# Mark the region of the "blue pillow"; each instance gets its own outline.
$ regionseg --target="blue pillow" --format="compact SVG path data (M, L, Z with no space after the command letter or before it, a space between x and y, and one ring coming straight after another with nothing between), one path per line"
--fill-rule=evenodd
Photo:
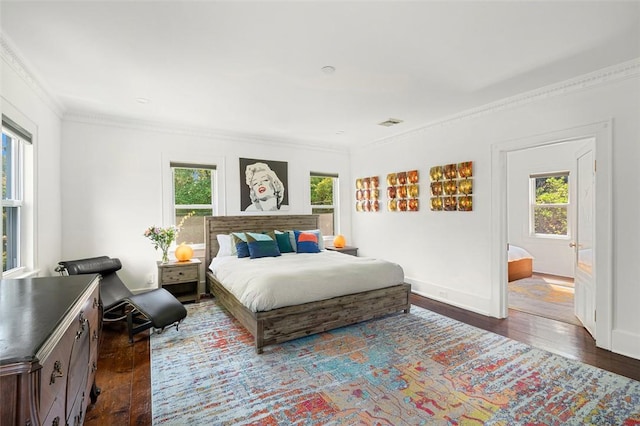
M289 232L282 232L276 231L275 236L278 247L281 253L288 253L295 252L292 246L289 234Z
M276 257L281 255L276 242L271 236L265 234L253 233L245 233L249 252L251 259L266 257Z
M250 255L247 242L247 238L244 233L240 232L232 233L233 244L236 248L237 253L237 257L240 258L249 257Z
M299 232L310 233L314 233L318 238L318 246L321 251L324 249L324 243L323 236L320 230L321 229L309 229L307 230L296 230ZM294 250L296 249L295 244L296 244L294 232L296 231L290 231L294 241L292 243L294 246Z
M296 230L294 231L297 248L297 253L320 253L319 242L319 233L306 231L300 231Z

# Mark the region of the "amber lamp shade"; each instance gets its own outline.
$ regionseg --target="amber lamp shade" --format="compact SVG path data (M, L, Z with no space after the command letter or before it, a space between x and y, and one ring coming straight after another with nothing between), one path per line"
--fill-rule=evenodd
M334 247L339 248L344 248L346 244L346 240L344 236L342 235L338 235L334 237L333 243Z
M189 261L193 256L193 250L191 246L184 244L186 243L181 243L176 249L174 254L177 260L181 262Z

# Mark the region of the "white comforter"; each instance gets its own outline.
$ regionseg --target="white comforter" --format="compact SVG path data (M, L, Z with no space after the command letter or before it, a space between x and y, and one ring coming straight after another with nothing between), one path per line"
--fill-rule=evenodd
M508 261L513 261L528 258L533 259L533 257L526 249L510 244L509 243L508 250Z
M403 283L404 275L402 268L397 264L373 258L352 256L330 251L323 251L315 254L291 253L276 257L253 259L232 256L218 257L213 259L209 268L217 279L221 283L245 306L253 312L266 311L282 307L322 300L353 293L382 288Z

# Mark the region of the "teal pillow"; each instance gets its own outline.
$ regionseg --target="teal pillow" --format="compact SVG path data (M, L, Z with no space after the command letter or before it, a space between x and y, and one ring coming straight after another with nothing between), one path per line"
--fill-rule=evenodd
M289 232L285 232L275 231L275 236L278 247L281 253L288 253L295 252L291 244Z
M249 256L252 259L267 257L276 257L281 255L276 242L272 237L266 234L253 233L249 232L245 233L247 241Z
M242 258L249 257L250 255L247 242L247 238L244 232L236 232L231 234L233 241L233 245L235 246L238 258Z

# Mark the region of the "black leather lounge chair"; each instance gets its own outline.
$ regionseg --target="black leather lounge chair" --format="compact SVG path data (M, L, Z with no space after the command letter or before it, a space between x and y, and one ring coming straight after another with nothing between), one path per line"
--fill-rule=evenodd
M135 334L153 327L156 331L161 332L168 326L175 325L177 330L180 322L188 315L185 307L170 293L165 289L161 288L134 295L120 279L116 273L122 266L119 259L106 256L59 262L58 272L70 275L89 274L101 273L100 292L101 300L103 307L103 320L108 322L127 319L130 344Z

